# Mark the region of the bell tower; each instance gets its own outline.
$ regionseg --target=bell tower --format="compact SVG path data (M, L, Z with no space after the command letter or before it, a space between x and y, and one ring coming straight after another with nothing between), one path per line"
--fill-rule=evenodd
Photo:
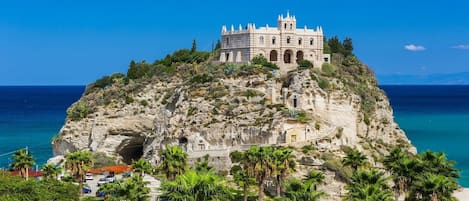
M283 14L278 16L278 28L280 31L281 32L295 32L296 28L296 17L289 14L289 12L287 12L287 14L285 18L284 18Z

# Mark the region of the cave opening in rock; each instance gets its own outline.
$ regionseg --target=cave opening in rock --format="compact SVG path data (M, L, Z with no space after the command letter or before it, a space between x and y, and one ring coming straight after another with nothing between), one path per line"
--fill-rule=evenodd
M122 161L127 164L131 164L133 160L137 160L141 158L143 154L144 145L144 138L133 138L128 140L124 140L121 144L120 148L118 152L121 157L122 157Z

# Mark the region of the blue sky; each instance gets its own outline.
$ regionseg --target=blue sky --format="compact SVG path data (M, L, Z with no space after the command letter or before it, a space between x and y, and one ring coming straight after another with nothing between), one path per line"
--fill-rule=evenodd
M96 1L86 0L28 1L22 0L12 1L0 0L0 85L84 85L104 75L116 72L126 72L130 59L153 61L177 49L190 47L192 39L197 38L199 48L210 50L213 42L219 38L221 25L254 23L258 26L268 24L272 26L276 25L277 15L288 11L296 16L299 28L306 24L310 27L322 26L326 36L352 37L356 53L362 61L371 66L379 77L386 77L385 84L393 84L393 76L424 76L436 74L451 74L469 71L469 2L449 0L445 1L398 0L390 1L337 1L264 0L258 1L238 0L233 3L226 1L189 1L185 0L173 1Z

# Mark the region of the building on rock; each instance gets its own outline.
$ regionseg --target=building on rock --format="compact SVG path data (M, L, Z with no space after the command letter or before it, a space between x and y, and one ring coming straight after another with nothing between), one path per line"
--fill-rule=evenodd
M330 61L330 54L323 54L323 45L324 35L321 27L319 26L315 29L309 29L305 26L302 28L297 28L296 17L287 13L286 18L282 15L278 15L278 27L270 27L268 26L257 28L255 24L248 24L244 29L239 24L239 29L235 30L233 24L228 31L226 25L222 27L221 39L222 39L219 62L248 63L254 56L261 55L265 57L271 62L283 67L288 67L295 66L300 60L308 60L312 62L315 67L321 67L322 63Z

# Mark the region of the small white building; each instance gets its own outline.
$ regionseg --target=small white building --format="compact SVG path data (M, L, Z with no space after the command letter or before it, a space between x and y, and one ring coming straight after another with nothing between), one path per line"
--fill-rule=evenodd
M304 59L312 62L315 67L321 67L322 63L330 61L330 54L323 54L323 32L320 26L315 29L309 29L305 26L302 28L297 28L296 16L288 16L278 15L278 27L270 27L268 26L257 28L255 24L248 24L244 29L240 24L238 30L232 25L229 31L226 26L222 26L222 37L221 52L219 62L247 63L254 57L261 54L271 62L283 67L296 66L297 62Z

